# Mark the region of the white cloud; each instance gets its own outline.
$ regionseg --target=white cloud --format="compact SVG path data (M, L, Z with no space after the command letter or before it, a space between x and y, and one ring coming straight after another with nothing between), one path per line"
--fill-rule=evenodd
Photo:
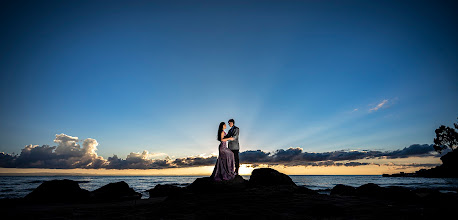
M380 103L376 105L378 106L374 106L376 107L370 109L369 111L376 111L378 110L387 104L388 100L389 99L385 99Z

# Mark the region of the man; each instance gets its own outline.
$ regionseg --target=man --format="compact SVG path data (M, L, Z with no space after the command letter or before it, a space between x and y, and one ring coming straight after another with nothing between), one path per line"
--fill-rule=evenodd
M239 166L239 128L234 125L234 119L230 119L228 122L228 123L231 128L228 132L228 133L224 138L234 137L234 140L230 141L228 141L228 148L233 152L235 161L235 171L238 176Z

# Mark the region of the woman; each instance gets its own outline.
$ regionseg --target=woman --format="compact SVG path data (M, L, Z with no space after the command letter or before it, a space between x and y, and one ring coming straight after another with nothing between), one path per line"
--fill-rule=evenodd
M229 140L234 140L233 136L229 138L224 138L226 134L223 129L226 129L226 124L223 122L221 122L218 129L217 138L220 142L219 149L219 155L215 166L213 172L211 176L213 180L218 181L226 180L230 180L234 178L236 174L235 171L235 164L234 155L231 150L227 148L226 142Z

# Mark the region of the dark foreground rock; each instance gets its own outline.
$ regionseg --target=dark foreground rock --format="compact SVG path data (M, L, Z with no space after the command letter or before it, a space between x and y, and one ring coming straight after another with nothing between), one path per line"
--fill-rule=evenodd
M260 168L253 170L253 171L249 181L249 184L251 187L264 186L283 185L296 186L296 185L288 175L279 172L273 169L269 168Z
M331 195L338 195L351 196L356 194L356 189L353 187L341 184L339 184L334 187L333 187L331 191Z
M175 185L157 185L152 189L148 190L150 197L173 196L180 196L186 193L213 194L242 192L247 191L263 191L284 194L298 193L307 194L317 194L317 192L304 187L296 186L289 176L269 168L261 168L253 171L249 181L244 179L242 176L238 175L233 179L228 181L215 181L208 177L197 178L193 183L186 187L179 187Z
M65 202L76 202L87 201L90 197L90 191L80 188L78 182L72 180L64 179L62 180L53 180L44 182L30 193L26 195L24 199L31 202L54 202L58 201Z
M100 202L116 200L132 200L141 198L141 194L130 188L128 184L123 181L120 182L110 183L102 187L91 192L85 189L81 189L77 181L64 179L62 180L53 180L44 182L30 193L24 197L24 201L32 203L53 202L61 203L96 202Z
M175 196L180 195L186 192L187 192L187 188L185 188L170 184L158 184L153 188L149 190L147 190L149 194L150 198L157 197L171 196Z
M450 200L454 198L458 198L458 193L441 193L437 190L429 189L425 188L415 189L410 189L403 187L395 186L385 187L381 187L377 185L372 183L368 183L358 187L354 187L340 184L336 185L331 191L331 195L336 196L342 196L365 197L388 200L389 201L417 202L444 201Z
M229 192L242 191L246 189L248 185L248 181L243 178L242 176L238 175L231 180L227 181L219 181L221 182L214 181L209 177L198 178L191 184L186 188L192 192L205 193Z
M129 186L126 182L122 181L118 182L112 183L110 183L102 187L91 192L91 198L97 201L118 200L125 200L140 199L141 197L141 193L136 192L131 188Z

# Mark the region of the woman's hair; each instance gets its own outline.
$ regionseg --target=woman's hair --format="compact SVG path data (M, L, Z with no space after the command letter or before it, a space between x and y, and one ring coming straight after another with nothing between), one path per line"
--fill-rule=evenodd
M220 141L221 141L221 134L223 130L223 126L225 123L226 122L221 122L219 125L217 136L217 140Z

